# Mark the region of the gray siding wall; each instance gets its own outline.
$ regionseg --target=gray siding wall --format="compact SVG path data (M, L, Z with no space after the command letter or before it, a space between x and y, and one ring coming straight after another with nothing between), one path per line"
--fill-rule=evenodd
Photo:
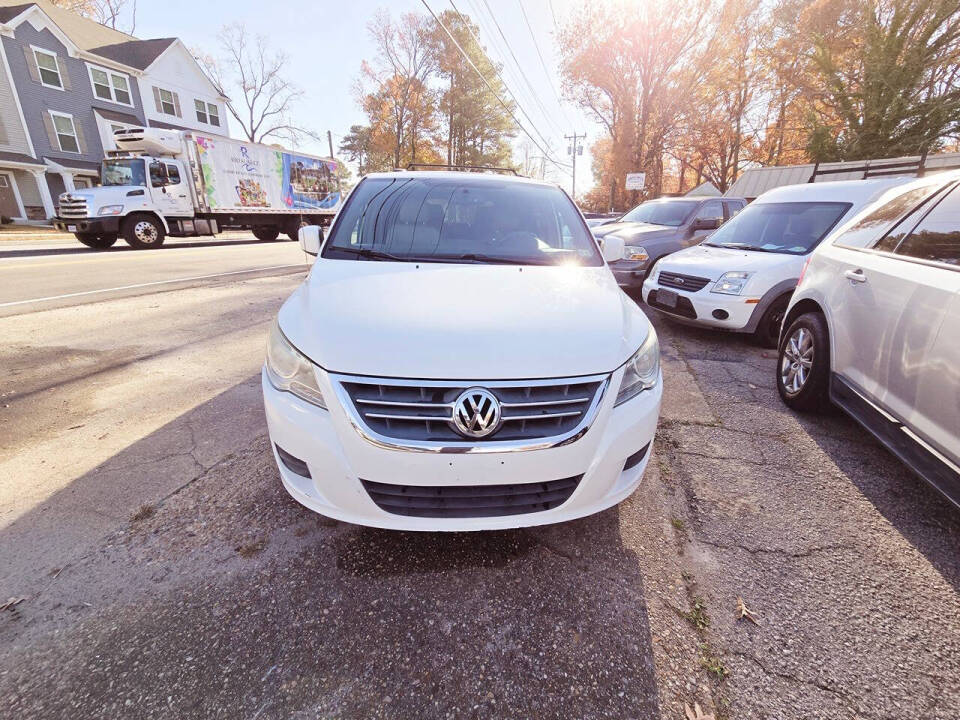
M2 55L0 55L0 148L7 151L30 155L30 150L25 131L17 110L13 88L8 80L7 71Z
M103 101L94 96L86 61L69 57L66 48L46 29L37 32L29 23L23 23L16 29L14 38L1 37L36 153L41 158L45 157L68 166L74 161L99 162L104 155L93 111L94 107L135 115L143 123L144 115L136 78L129 76L130 90L134 107ZM56 53L61 67L69 77L69 91L46 87L33 79L24 50L32 45ZM50 142L44 116L48 109L72 115L81 139L81 154L64 152Z

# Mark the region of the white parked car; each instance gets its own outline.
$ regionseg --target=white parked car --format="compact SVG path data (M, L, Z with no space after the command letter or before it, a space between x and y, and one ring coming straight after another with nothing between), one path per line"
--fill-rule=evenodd
M894 189L841 228L813 253L787 311L780 343L776 379L780 396L789 407L806 411L822 409L832 401L860 423L913 470L960 506L960 172L931 176Z
M662 393L657 336L645 316L619 288L603 256L623 256L622 242L612 241L601 251L572 201L555 185L502 176L430 171L370 174L354 189L321 245L318 227L304 228L299 239L307 251L319 254L307 279L283 305L270 335L262 383L269 432L282 481L295 500L324 515L361 525L410 530L473 530L520 527L568 520L600 511L625 499L637 487L651 451Z
M850 217L891 187L905 183L905 179L876 179L785 186L766 192L698 245L681 250L662 259L655 265L643 287L643 298L649 306L682 322L754 335L757 342L768 347L776 347L785 310L807 258L817 245L846 217Z

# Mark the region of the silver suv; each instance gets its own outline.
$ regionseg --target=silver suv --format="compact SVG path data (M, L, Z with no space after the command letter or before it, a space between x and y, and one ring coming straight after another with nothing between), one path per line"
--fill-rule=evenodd
M821 410L832 401L853 417L909 467L960 506L960 173L951 171L894 188L856 216L812 254L788 308L780 338L776 380L781 399L792 408L804 411Z

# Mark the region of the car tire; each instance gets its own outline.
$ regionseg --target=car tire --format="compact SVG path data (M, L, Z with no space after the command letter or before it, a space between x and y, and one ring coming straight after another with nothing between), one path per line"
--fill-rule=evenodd
M779 347L776 368L777 389L783 402L792 409L804 412L822 412L830 409L829 390L830 356L829 335L825 318L822 314L814 312L801 315L794 320L784 333Z
M790 300L791 294L786 294L775 299L763 314L753 335L754 340L759 346L770 348L777 348L779 342L781 327Z
M252 233L259 241L268 242L276 241L278 239L280 232L279 228L275 227L269 227L266 226L262 227L256 227L252 229Z
M96 249L105 249L114 245L118 241L118 236L110 234L104 235L85 234L83 235L76 235L77 240L88 247Z
M139 214L130 216L123 222L122 234L127 244L136 249L153 249L161 246L165 239L165 229L158 219L150 215Z

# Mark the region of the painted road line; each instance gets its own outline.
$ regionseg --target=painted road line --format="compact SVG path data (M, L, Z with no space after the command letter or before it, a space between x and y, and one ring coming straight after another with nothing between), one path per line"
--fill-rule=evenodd
M162 290L167 289L178 289L171 286L179 285L186 287L212 280L241 275L291 274L300 271L305 272L310 268L306 265L298 263L247 269L213 274L148 282L115 287L70 293L59 295L0 303L0 316L18 314L17 309L36 304L46 304L51 306L37 309L49 309L71 305L73 300L88 301L95 301L140 294L138 291L154 288Z

